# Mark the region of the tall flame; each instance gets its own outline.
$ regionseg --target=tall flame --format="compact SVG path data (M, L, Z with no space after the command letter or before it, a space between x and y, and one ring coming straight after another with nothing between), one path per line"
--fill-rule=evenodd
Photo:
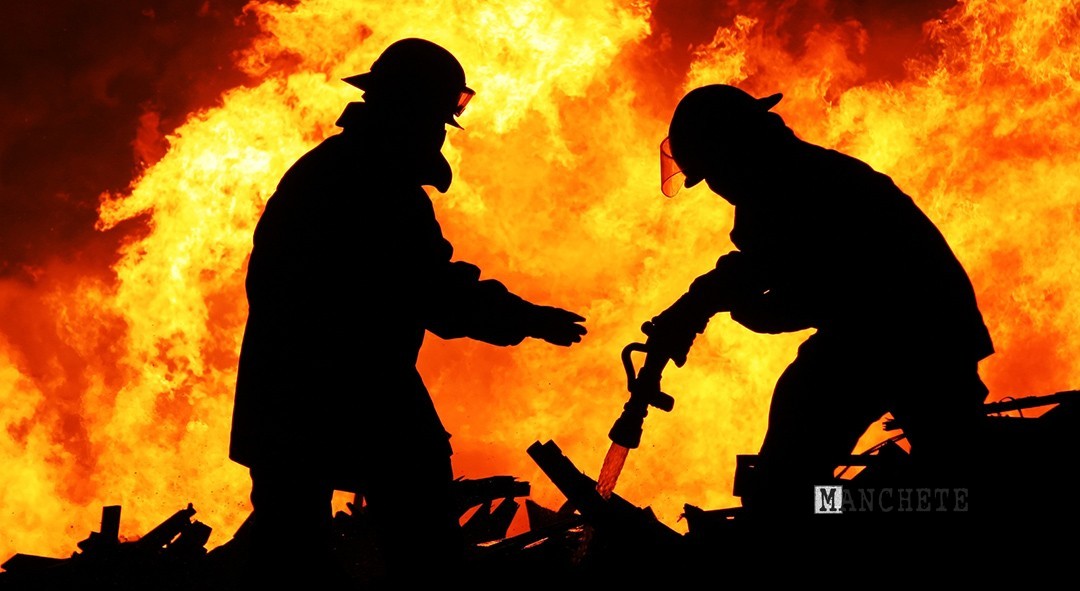
M27 314L16 326L43 336L30 342L0 333L0 423L10 436L0 439L2 530L0 557L19 552L63 555L92 528L103 504L124 505L124 534L141 533L190 500L215 530L211 545L225 541L249 512L247 473L226 458L236 359L247 308L242 285L254 225L277 180L294 160L336 129L332 125L344 104L359 97L339 78L366 70L384 46L401 37L423 36L448 47L462 62L477 96L445 149L457 175L449 194L433 196L440 221L459 258L473 262L529 300L566 307L587 316L590 333L581 344L565 350L530 341L508 350L468 341L427 340L420 366L455 446L455 469L462 476L512 474L532 482L534 499L549 506L563 501L523 452L531 442L552 437L582 467L598 467L608 444L606 433L627 395L618 356L623 344L640 339L639 324L669 305L728 249L732 210L702 187L667 201L658 194L656 152L674 102L688 89L711 81L737 84L757 95L785 93L776 110L802 138L855 155L888 174L938 223L971 276L998 351L981 366L993 398L1075 388L1080 380L1077 346L1080 222L1080 43L1074 35L1080 16L1076 1L966 1L924 26L929 51L910 55L903 80L869 81L862 55L874 40L857 20L815 26L795 50L779 25L789 16L748 8L697 48L679 87L663 87L666 76L654 68L659 37L649 4L593 0L393 3L311 0L298 4L250 3L264 33L239 59L261 83L227 91L218 107L195 113L168 137L168 151L123 193L103 195L98 225L103 230L136 218L146 229L126 242L110 277L85 276L65 268L39 303L13 285L0 292L4 309ZM718 316L696 345L685 368L667 370L664 387L679 400L673 413L648 416L642 448L629 456L619 492L676 527L683 502L709 507L729 506L735 454L756 452L763 434L772 385L807 333L763 337Z

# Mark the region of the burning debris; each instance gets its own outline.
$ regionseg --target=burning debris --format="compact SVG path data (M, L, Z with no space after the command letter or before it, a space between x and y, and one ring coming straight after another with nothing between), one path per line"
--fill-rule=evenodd
M77 543L79 550L67 558L52 558L18 553L2 564L4 571L0 576L5 588L48 589L74 588L109 589L129 588L186 589L198 588L200 581L194 577L207 555L206 545L212 528L201 522L192 519L196 512L190 503L142 536L132 540L122 540L119 536L121 506L103 506L100 531L90 533L87 538Z
M11 589L90 588L95 589L231 589L243 584L254 513L250 515L227 543L208 551L206 547L212 528L192 518L197 513L190 503L142 536L128 540L119 537L121 506L104 506L100 529L76 544L80 550L63 559L17 553L1 565L0 587ZM497 476L479 479L456 479L455 492L463 521L462 528L470 551L469 563L476 568L476 577L486 577L498 573L508 574L531 563L535 567L554 565L555 556L561 556L568 566L579 538L583 520L573 512L548 510L527 499L526 503L531 531L509 538L506 533L521 505L515 500L530 495L530 484L509 476ZM370 583L383 573L378 550L363 504L347 503L348 512L340 511L333 518L335 556L358 585Z
M597 489L597 481L580 471L553 441L533 443L526 452L568 501L556 511L530 500L531 485L510 476L455 480L455 496L469 550L463 578L482 587L525 576L537 586L634 582L643 576L664 576L689 581L700 576L712 576L725 566L751 568L843 546L845 558L855 567L889 568L897 558L874 545L851 546L852 539L905 540L921 553L903 563L913 569L931 564L960 572L974 564L951 551L962 543L970 556L982 560L978 550L1004 550L1001 541L1034 540L1053 531L1068 532L1080 525L1080 508L1072 502L1070 469L1080 450L1074 435L1080 422L1080 390L986 404L989 437L974 462L985 461L990 477L968 491L924 490L912 476L912 459L893 437L865 453L849 457L838 465L838 478L827 487L839 491L837 496L808 499L805 515L772 519L740 506L712 510L685 504L686 533L682 535L659 521L649 507L638 507L613 492L606 499ZM120 538L120 506L104 506L100 528L78 543L79 550L66 559L17 554L3 563L0 584L4 589L79 588L130 589L231 589L244 584L250 530L255 516L251 514L229 542L207 551L211 527L193 519L196 512L191 503L137 539ZM359 589L378 581L382 573L378 549L361 499L333 517L334 555ZM1008 554L1015 561L1055 556L1053 547L1009 545ZM524 498L529 530L507 538L508 529ZM832 577L836 564L826 561L821 571L809 570L807 576ZM816 504L834 503L837 515L817 515ZM752 467L756 456L740 456L739 464ZM1038 408L1051 407L1036 417L1021 414ZM848 479L841 468L863 468ZM1001 414L1020 411L1021 417Z

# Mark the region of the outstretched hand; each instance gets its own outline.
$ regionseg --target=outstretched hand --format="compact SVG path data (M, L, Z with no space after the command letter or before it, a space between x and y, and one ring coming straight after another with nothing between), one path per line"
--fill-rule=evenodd
M550 306L539 306L533 310L533 329L529 335L558 346L568 346L581 341L587 330L581 323L585 321L584 317L564 309Z

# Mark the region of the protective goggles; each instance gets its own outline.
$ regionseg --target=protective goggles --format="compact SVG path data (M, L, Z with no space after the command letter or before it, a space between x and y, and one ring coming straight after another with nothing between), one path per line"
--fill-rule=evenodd
M687 175L678 165L672 155L670 143L670 138L665 138L660 145L660 156L661 190L664 195L670 198L676 195L682 187L692 187L704 179L700 177Z
M455 116L461 116L470 100L474 97L476 92L466 86L459 94L457 101L455 112Z

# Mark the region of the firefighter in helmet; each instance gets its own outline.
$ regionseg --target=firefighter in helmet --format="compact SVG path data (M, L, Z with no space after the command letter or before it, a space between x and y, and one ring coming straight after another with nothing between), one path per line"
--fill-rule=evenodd
M527 302L493 279L481 279L477 266L453 259L453 249L442 233L424 185L446 192L453 174L441 151L448 125L460 128L457 119L473 96L460 63L449 51L430 41L412 38L390 44L367 71L344 81L364 91L363 102L349 103L336 124L343 129L300 158L282 177L256 227L246 281L249 312L240 354L230 450L231 459L251 469L256 562L269 569L318 570L328 557L332 492L341 489L361 494L377 535L382 557L391 576L439 576L461 556L461 539L451 497L452 473L449 437L415 366L426 330L442 338L471 338L502 346L516 345L529 336L565 347L582 340L584 318L564 309Z
M932 467L939 458L956 457L976 432L986 390L978 374L978 362L994 351L968 276L938 228L890 178L853 157L803 141L771 109L782 99L780 94L758 98L730 85L714 84L691 90L677 105L661 148L661 186L669 198L681 188L703 182L735 208L730 238L735 249L719 257L715 268L698 277L675 303L647 323L649 352L682 366L695 338L719 311L754 332L773 334L815 329L777 381L755 473L736 475L744 482L743 505L771 511L809 512L813 485L829 483L839 462L848 456L868 426L890 411L910 441L912 457Z

